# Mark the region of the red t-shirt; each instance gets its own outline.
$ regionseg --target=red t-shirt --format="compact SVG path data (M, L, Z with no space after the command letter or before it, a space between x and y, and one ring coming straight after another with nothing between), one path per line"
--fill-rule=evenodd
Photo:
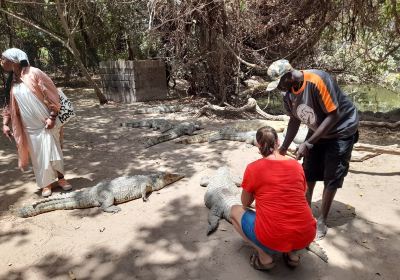
M249 164L246 169L242 184L243 189L253 194L256 202L256 209L255 232L258 240L264 245L271 249L281 252L289 252L293 250L304 248L310 244L315 237L316 231L316 222L308 205L305 198L306 186L306 182L304 172L301 165L295 160L271 160L263 158Z

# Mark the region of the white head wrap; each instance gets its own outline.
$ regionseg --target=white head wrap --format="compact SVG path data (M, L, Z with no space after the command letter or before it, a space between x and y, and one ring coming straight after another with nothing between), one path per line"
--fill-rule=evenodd
M2 56L15 63L19 63L24 60L26 60L28 63L29 65L29 62L27 54L23 51L17 48L12 48L8 49L2 53Z

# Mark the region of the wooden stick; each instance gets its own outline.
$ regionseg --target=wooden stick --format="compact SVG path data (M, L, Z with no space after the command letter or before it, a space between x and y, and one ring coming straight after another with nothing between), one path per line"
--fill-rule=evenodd
M392 123L388 122L384 122L366 121L360 121L360 126L371 127L383 127L391 129L395 129L399 127L400 127L400 121L399 121Z
M396 145L385 146L373 145L369 144L357 143L354 146L354 150L359 151L367 151L377 153L385 154L389 154L400 155L400 150L399 145L395 144Z

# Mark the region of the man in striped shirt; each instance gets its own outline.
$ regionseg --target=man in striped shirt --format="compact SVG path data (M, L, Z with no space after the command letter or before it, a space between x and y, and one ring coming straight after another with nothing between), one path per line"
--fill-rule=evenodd
M299 146L297 153L297 160L304 157L303 164L308 188L306 196L310 206L316 181L324 181L324 188L322 199L322 209L318 219L316 239L321 239L326 235L327 229L326 220L337 189L342 187L344 178L347 174L353 146L358 140L358 128L359 118L357 109L351 101L342 91L334 79L326 72L319 70L298 70L293 68L287 60L283 59L273 62L267 71L273 81L268 85L267 92L276 89L286 92L283 99L285 108L290 118L286 136L280 148L281 154L286 154L287 149L294 138L301 123L307 124L309 131L306 141Z

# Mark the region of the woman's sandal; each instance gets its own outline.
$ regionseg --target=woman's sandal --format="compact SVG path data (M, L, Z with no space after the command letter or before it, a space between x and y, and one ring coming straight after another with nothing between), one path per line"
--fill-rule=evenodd
M283 259L286 265L289 267L294 269L295 268L300 264L300 256L298 256L298 260L295 260L291 259L288 253L283 253Z
M57 181L58 186L62 188L64 191L68 191L72 189L72 185L66 180L63 177L62 179L58 179L58 183Z
M50 185L48 186L47 186L43 188L42 189L42 197L47 197L51 196L52 192L52 186Z
M276 263L273 261L270 263L266 264L262 264L259 258L258 254L252 254L250 257L250 264L254 269L259 270L267 271L270 270L275 267Z

